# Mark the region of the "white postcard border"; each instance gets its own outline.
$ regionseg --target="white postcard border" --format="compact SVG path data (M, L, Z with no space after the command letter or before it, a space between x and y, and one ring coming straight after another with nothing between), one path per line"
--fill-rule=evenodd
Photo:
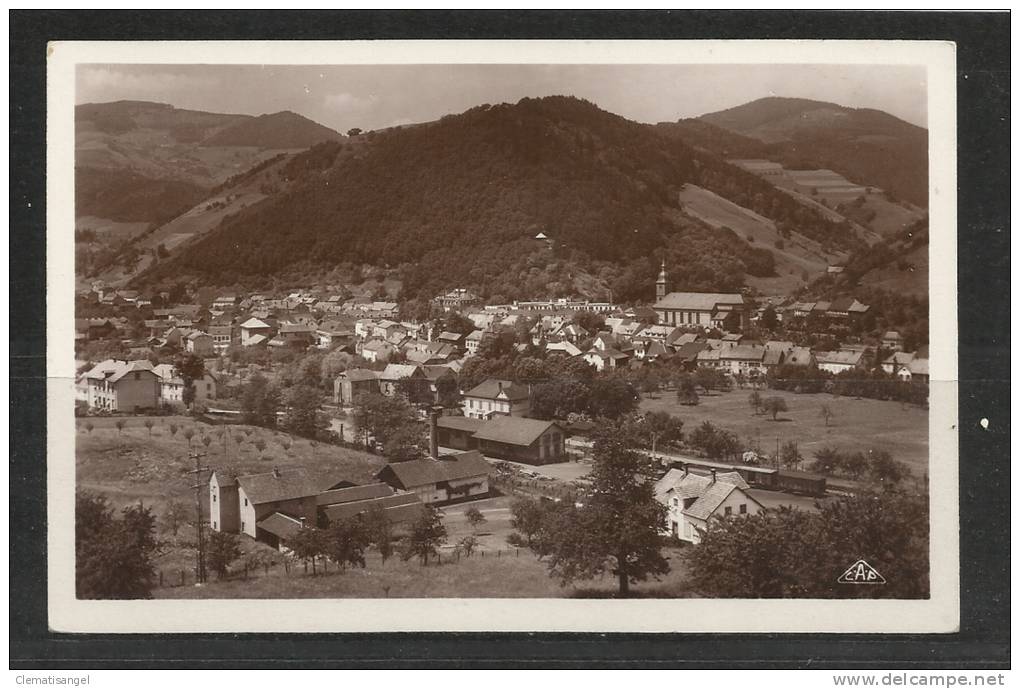
M514 41L178 42L54 42L49 46L47 130L47 251L48 583L50 628L64 632L317 632L506 631L633 632L953 632L959 627L959 551L956 275L956 45L934 41L567 41ZM930 384L931 598L927 600L785 600L673 599L623 600L526 599L379 599L82 601L74 596L74 554L75 452L73 370L74 91L75 65L88 63L247 64L259 62L278 64L514 64L537 63L620 64L809 64L926 65L928 78L930 238Z

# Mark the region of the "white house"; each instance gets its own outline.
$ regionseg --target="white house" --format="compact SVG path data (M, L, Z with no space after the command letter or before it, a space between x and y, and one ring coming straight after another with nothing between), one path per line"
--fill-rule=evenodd
M674 537L690 543L699 543L707 527L709 520L714 517L728 518L755 514L764 509L763 505L748 492L748 486L738 472L711 472L708 476L686 470L672 469L655 484L655 498L667 507L665 531Z

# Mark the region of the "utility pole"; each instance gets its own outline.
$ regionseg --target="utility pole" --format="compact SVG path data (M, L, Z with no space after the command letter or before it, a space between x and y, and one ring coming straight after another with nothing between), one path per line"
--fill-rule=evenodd
M779 469L780 467L780 438L777 434L776 445L776 456L775 454L776 468Z
M202 498L207 485L202 482L201 477L202 473L210 469L201 465L201 461L206 455L197 451L192 451L191 456L195 461L195 468L188 472L195 475L196 482L194 486L196 501L197 560L196 574L198 583L204 583L206 579L204 548L204 521L202 515Z

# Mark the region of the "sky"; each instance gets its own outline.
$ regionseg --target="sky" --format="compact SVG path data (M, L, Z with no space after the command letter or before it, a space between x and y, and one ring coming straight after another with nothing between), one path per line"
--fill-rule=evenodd
M216 112L257 115L290 110L341 132L354 127L368 130L431 120L485 103L515 102L525 97L571 95L591 101L603 109L640 122L652 123L702 115L770 96L806 98L848 106L880 109L922 127L927 125L927 93L924 67L877 65L363 65L288 66L270 65L80 65L77 72L76 103L143 100L167 103L179 108Z

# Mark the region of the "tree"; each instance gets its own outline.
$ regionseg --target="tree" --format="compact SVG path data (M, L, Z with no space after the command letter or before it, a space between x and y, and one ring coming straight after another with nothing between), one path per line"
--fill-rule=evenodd
M126 424L125 420L121 419L117 419L115 423L116 428L118 429L118 433L121 434Z
M386 440L383 446L383 453L391 462L402 462L420 459L428 453L429 449L427 440L420 423L417 422L401 426L386 434Z
M149 598L155 585L155 573L152 563L152 557L156 549L155 520L150 508L144 507L141 503L124 508L117 518L105 498L89 492L80 492L76 495L75 516L75 566L76 590L79 598L98 599L126 599Z
M327 531L325 537L327 542L326 555L344 570L348 565L365 567L364 552L372 542L369 532L364 523L357 519L349 520L339 520L333 523Z
M699 399L694 378L691 374L682 374L678 380L677 397L679 403L685 405L693 406L699 404Z
M393 552L393 533L392 524L382 508L374 505L365 515L364 522L369 541L381 555L384 564Z
M827 404L822 404L820 408L820 415L823 419L826 427L828 427L831 419L834 415L831 407Z
M374 438L385 446L392 436L408 426L417 425L417 415L413 407L404 399L398 396L389 397L376 393L359 394L354 403L354 423L360 431Z
M593 382L590 389L588 411L594 417L603 417L609 419L617 419L622 416L633 411L637 408L639 397L638 393L630 383L618 378L600 378Z
M261 438L257 438L253 444L257 450L260 455L264 452L267 446L265 440Z
M324 530L310 526L306 526L298 530L287 542L287 545L297 558L306 562L311 561L313 574L317 573L316 563L319 557L326 557L330 546L328 538Z
M587 384L580 381L557 378L553 380L535 385L532 389L531 400L531 412L534 417L543 419L564 418L572 413L578 413L587 411L589 407L589 388Z
M742 519L711 519L697 548L691 550L689 562L692 583L700 594L710 597L769 598L783 597L818 598L876 597L881 598L925 598L928 594L928 512L926 499L893 491L876 495L863 493L827 501L814 512L783 507L759 512ZM864 559L887 578L884 586L847 586L836 583L840 574L857 559Z
M870 454L869 471L872 478L878 482L889 485L894 485L899 483L910 473L906 465L894 459L888 451L882 450L872 450Z
M845 474L853 480L858 480L867 472L869 464L866 456L859 451L854 453L848 453L842 456L842 469Z
M833 474L840 466L842 461L840 455L836 449L829 447L822 447L814 453L814 460L811 466L812 471L824 474Z
M152 430L154 426L154 421L150 418L145 418L144 425L147 429L149 437L151 437Z
M773 421L776 421L779 413L788 411L788 407L784 398L776 396L772 396L765 399L762 404L762 407L765 412L771 414Z
M788 441L782 445L781 452L781 461L784 466L795 469L801 464L803 458L799 451L798 444L794 441Z
M94 424L90 421L89 421L85 423L85 427L87 431L90 435L94 429Z
M227 575L230 564L241 556L241 551L238 538L235 534L221 531L211 531L206 546L206 556L210 569L216 573L219 580Z
M473 535L468 535L459 540L456 547L469 558L477 547L478 545L478 539Z
M759 414L761 410L763 405L763 401L762 397L759 392L756 390L749 394L748 401L753 410L755 415Z
M617 578L620 596L628 596L631 584L663 575L670 569L667 560L662 556L660 531L665 523L666 509L654 497L655 467L644 454L632 450L635 439L623 424L608 424L596 434L593 467L590 477L590 486L580 498L580 505L563 502L544 516L538 539L538 552L546 558L550 573L567 585L576 580L591 579L607 571Z
M355 137L361 134L364 131L360 128L355 127L347 130L347 136L351 137Z
M426 505L419 516L413 523L402 553L402 560L407 561L414 557L418 557L423 567L427 566L429 557L437 554L438 547L447 541L447 532L439 512L430 505Z
M279 391L260 373L255 373L244 386L241 396L242 419L243 423L266 427L275 427L277 423L277 414L280 404L280 398Z
M187 441L188 446L190 449L191 441L195 434L195 429L190 427L184 430L183 434Z
M639 419L633 429L640 443L639 447L648 447L654 456L660 443L667 445L682 440L683 436L683 422L677 417L665 412L648 412Z
M317 389L308 385L302 384L294 387L288 392L286 401L287 409L284 421L285 428L292 433L304 437L315 437L327 427L326 421L319 411L321 396Z
M164 522L171 533L174 539L176 539L181 525L190 521L190 511L184 503L176 500L172 500L168 503L164 513Z
M169 431L172 437L175 437L176 434L179 429L179 428L176 423L171 423L169 426Z
M533 545L535 536L541 531L544 510L540 502L532 498L516 498L510 505L511 516L510 523L511 527L525 537L528 546Z
M476 507L473 506L465 511L465 518L473 530L476 530L478 527L487 522L487 520L483 513Z
M774 331L778 328L779 322L775 308L770 303L763 311L759 323L762 328L769 331ZM781 240L777 240L777 248L782 248L780 245Z
M212 438L210 436L206 435L202 437L201 441L203 445L204 445L207 449L212 442Z

